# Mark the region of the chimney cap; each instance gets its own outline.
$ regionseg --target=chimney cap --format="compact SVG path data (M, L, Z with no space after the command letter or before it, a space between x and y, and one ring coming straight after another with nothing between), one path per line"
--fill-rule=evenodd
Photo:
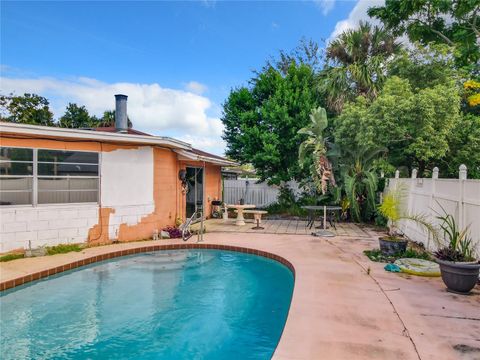
M117 99L127 99L128 97L127 95L121 94L116 94L115 97Z

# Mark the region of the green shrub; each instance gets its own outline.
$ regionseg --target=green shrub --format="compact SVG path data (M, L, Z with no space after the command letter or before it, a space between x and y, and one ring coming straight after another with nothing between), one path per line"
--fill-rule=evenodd
M377 210L375 216L375 225L379 227L386 228L388 224L388 220L381 212Z
M441 208L444 214L442 215L438 213L437 219L441 221L440 228L443 230L444 238L447 241L442 248L438 249L435 253L436 257L442 260L460 262L467 262L475 260L475 243L471 237L469 231L470 225L462 229L458 225L453 215L447 213L437 200L437 203Z
M8 254L1 256L0 257L0 262L5 262L17 259L24 258L24 254L20 253L10 253L12 254Z
M278 203L281 207L288 208L296 204L296 201L295 196L293 192L288 185L287 185L280 187L280 193L278 197Z
M302 209L300 204L292 204L288 206L279 203L275 203L268 206L265 210L270 214L277 214L295 216L302 216L306 215L306 210Z
M78 244L61 244L54 246L50 247L46 247L47 254L50 255L60 254L64 253L73 252L78 252L83 250L83 246L82 246Z
M380 262L393 262L398 259L403 258L414 258L427 260L431 260L431 256L426 252L417 251L412 249L408 249L404 252L399 253L389 256L383 254L380 249L374 249L372 250L365 250L364 253L371 261Z

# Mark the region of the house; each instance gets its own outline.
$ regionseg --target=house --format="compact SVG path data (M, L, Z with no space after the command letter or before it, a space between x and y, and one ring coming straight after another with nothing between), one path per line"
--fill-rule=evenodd
M222 197L221 168L235 164L227 159L192 148L190 144L168 137L150 135L128 128L126 111L127 95L116 95L116 110L115 127L92 129L70 129L8 123L0 123L0 213L1 220L0 239L0 252L6 252L14 249L68 243L104 244L114 241L130 241L151 238L154 231L176 224L177 217L183 221L203 205L205 216L211 214L211 201Z

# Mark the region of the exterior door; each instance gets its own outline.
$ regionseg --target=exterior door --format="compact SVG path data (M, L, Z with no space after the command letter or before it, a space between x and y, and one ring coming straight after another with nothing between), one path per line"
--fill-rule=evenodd
M186 167L186 175L188 187L188 190L186 194L186 214L187 218L191 217L197 209L201 206L203 207L204 189L204 169L201 167Z

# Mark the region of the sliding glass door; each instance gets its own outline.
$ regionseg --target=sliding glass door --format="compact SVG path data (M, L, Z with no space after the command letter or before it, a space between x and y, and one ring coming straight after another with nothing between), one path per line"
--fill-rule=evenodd
M203 206L204 190L204 169L201 167L186 167L186 175L187 179L188 189L186 196L186 214L187 218L191 217L196 210L197 210L199 206Z

